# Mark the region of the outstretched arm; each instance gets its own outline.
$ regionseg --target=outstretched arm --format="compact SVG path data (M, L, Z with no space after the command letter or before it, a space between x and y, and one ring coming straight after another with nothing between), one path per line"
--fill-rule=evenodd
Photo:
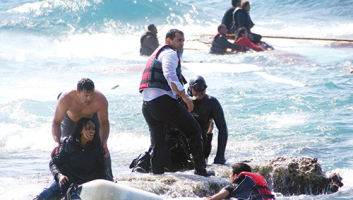
M215 101L215 105L212 111L212 118L214 119L216 126L219 131L218 136L218 144L216 156L214 160L214 163L219 164L224 164L226 161L225 156L225 152L228 136L228 131L225 119L223 110L220 104L216 98Z
M65 116L68 109L68 104L67 97L63 96L59 99L54 115L54 117L52 123L52 134L55 144L55 146L51 154L51 158L52 157L59 152L60 142L62 133L61 130L61 123L63 120Z
M110 129L108 115L108 102L104 95L102 93L102 96L100 100L101 106L101 107L97 113L100 124L99 134L101 139L102 145L105 152L104 156L105 158L109 156L107 144L107 142L109 135Z
M204 200L219 200L224 199L230 194L229 191L222 189L224 190L222 190L218 193L210 197L205 198Z

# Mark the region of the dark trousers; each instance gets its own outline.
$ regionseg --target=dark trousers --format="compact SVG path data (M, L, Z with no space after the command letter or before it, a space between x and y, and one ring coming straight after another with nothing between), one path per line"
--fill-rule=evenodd
M262 38L262 36L258 34L256 34L251 32L252 36L253 34L254 40L252 42L256 44L260 43Z
M164 95L151 101L144 101L142 107L142 111L145 119L149 127L151 142L151 169L154 174L164 174L164 167L169 167L171 162L168 148L167 148L165 139L167 126L175 127L185 135L189 143L191 153L193 157L194 165L196 174L205 172L206 163L204 159L201 130L200 126L190 113L180 104L174 99L166 95Z
M68 115L66 114L65 118L64 119L61 124L62 136L63 137L69 136L72 134L74 126L76 122L72 121ZM113 180L113 176L111 166L111 157L109 152L108 151L109 155L107 158L104 158L105 163L108 169L108 173L107 173L109 180ZM93 120L95 124L96 135L99 139L100 140L99 132L100 124L97 113L95 113L92 118L92 122Z

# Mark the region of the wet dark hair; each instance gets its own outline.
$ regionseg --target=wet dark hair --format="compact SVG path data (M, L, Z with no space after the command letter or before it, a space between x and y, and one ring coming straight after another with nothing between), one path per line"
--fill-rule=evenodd
M177 29L171 29L167 32L166 37L166 39L169 38L172 40L175 38L176 33L178 33L182 35L184 35L183 32Z
M96 125L93 120L85 117L83 117L79 119L76 123L73 129L72 136L75 139L79 139L79 141L81 137L81 133L83 129L88 123L90 121L92 121L95 125L96 127ZM96 138L95 136L94 139Z
M241 0L232 0L231 2L233 7L236 7L236 4Z
M220 31L223 27L224 26L226 25L223 24L221 24L219 25L217 30L218 30L219 33Z
M243 9L249 5L249 1L245 1L241 3L241 5L242 9Z
M149 26L148 24L148 30L151 31L154 29L152 28L156 26L154 24L150 24Z
M82 92L83 90L90 91L94 90L95 87L93 81L91 79L87 78L82 78L77 84L77 90L78 92Z
M238 30L237 35L238 37L242 37L243 33L244 35L246 31L246 28L244 27L240 27Z
M233 174L233 175L238 174L240 174L242 172L252 172L251 167L248 165L244 163L237 163L232 166Z

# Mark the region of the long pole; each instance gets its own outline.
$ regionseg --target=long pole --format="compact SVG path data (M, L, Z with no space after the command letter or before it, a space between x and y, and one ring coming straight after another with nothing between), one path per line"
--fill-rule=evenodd
M347 39L339 38L341 39L327 38L311 38L299 37L275 36L261 36L264 38L282 39L287 39L304 40L310 40L323 41L327 41L344 42L353 42L353 39ZM214 35L206 34L201 34L199 35L193 35L196 36L207 37L211 37ZM227 36L232 36L234 37L236 35L232 34L227 34Z

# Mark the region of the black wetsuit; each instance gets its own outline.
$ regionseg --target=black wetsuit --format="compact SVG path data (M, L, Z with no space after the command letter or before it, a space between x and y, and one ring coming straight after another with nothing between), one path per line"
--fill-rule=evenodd
M211 45L210 53L217 54L223 54L225 53L227 48L230 48L237 51L242 51L243 49L243 47L239 45L232 43L231 43L227 40L226 35L217 34L214 38Z
M231 28L232 28L233 24L233 13L235 9L234 7L230 7L225 13L222 19L222 24L223 24L227 27L228 31L228 33L234 33Z
M262 37L261 35L257 34L251 32L251 28L255 25L252 21L249 14L246 10L239 8L238 8L234 10L233 17L234 27L232 28L234 31L236 33L240 27L245 27L247 30L249 35L250 33L253 35L254 39L252 42L256 44L260 42Z
M205 97L201 100L193 100L194 105L194 109L191 113L199 124L201 128L203 138L208 138L207 140L204 140L204 154L206 159L209 155L211 150L211 146L207 147L207 142L210 138L211 141L213 137L209 138L207 137L207 132L210 124L210 120L213 119L218 130L219 130L218 137L218 146L216 156L213 163L224 164L226 162L224 155L228 137L228 131L224 115L223 110L220 104L217 99L209 95L205 95Z

